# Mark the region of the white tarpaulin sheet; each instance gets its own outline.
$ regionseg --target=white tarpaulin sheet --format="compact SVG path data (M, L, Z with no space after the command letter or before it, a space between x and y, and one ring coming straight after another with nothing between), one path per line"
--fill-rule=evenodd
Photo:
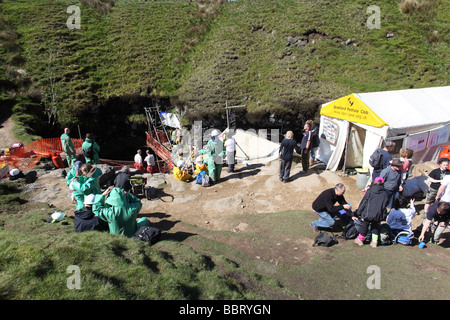
M163 112L159 112L159 114L161 121L163 125L175 128L177 128L181 129L180 121L179 120L177 115L172 113Z

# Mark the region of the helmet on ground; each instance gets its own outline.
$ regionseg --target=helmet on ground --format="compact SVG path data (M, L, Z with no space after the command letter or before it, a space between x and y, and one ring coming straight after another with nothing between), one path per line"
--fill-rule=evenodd
M10 171L9 173L11 177L12 175L13 177L18 175L20 172L20 170L16 168L15 168L11 170Z

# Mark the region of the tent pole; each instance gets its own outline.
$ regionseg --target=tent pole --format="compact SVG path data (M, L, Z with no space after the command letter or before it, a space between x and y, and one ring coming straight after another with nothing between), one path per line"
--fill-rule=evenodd
M345 176L346 164L347 153L348 149L348 145L350 138L352 125L351 122L349 122L348 127L348 131L346 140L346 144L344 154L344 162L342 170L342 176Z

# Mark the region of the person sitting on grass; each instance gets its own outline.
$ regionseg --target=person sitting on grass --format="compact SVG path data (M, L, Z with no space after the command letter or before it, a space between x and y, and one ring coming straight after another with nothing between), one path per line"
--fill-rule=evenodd
M84 208L80 210L75 211L74 216L74 220L75 232L80 233L86 231L109 231L108 225L105 221L99 218L94 214L92 210L92 206L95 201L96 194L90 194L85 197L84 202Z
M93 211L96 216L108 223L110 234L123 235L127 237L132 237L141 226L150 226L149 220L145 217L141 218L140 220L136 221L137 216L142 206L141 200L131 193L125 193L123 189L111 186L100 195L96 195L93 207Z
M414 199L409 199L401 195L395 199L393 208L390 211L386 221L392 230L394 234L396 234L401 231L409 231L412 235L412 221L416 214L416 210L414 204Z
M71 189L74 191L74 195L77 202L76 206L77 210L84 208L84 197L87 195L92 193L97 194L101 193L101 190L99 182L99 178L102 174L101 169L94 167L89 164L83 164L80 169L81 176L76 176L72 181L70 185Z

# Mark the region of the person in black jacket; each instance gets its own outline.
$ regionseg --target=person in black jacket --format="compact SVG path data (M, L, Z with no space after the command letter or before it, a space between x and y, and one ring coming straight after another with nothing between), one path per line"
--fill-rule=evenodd
M126 193L130 192L132 186L131 185L130 179L131 177L130 170L128 166L123 166L117 175L114 181L114 186L117 187L122 188Z
M280 165L279 176L279 180L286 183L288 181L290 174L290 170L292 165L293 155L294 149L297 153L301 154L301 149L297 145L296 141L293 139L294 135L292 131L288 131L285 138L281 142L279 155Z
M346 188L342 183L337 183L334 188L327 189L321 193L313 203L312 207L315 213L319 215L320 219L312 222L310 225L314 232L317 233L319 228L332 228L335 222L335 217L339 217L339 211L343 209L347 210L351 210L351 205L346 202L344 195ZM340 205L335 205L337 203Z
M355 240L355 243L361 246L363 245L363 241L368 232L369 226L371 226L372 236L370 245L377 248L381 225L380 222L386 220L388 214L387 207L390 197L389 193L384 189L384 179L381 177L376 177L371 187L367 191L360 204L355 214L358 216L361 222L358 236Z
M86 231L109 231L109 227L107 223L103 220L99 218L93 213L92 208L95 198L95 194L90 194L85 197L84 202L84 208L80 210L75 211L74 216L74 220L75 232L80 233Z

